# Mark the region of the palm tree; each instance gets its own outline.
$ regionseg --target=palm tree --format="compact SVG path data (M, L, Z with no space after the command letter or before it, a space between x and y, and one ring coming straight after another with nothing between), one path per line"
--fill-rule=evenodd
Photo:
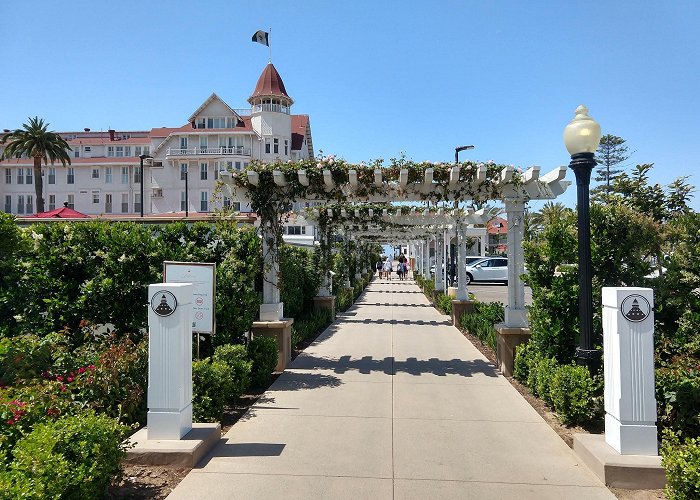
M17 129L4 135L0 140L0 145L6 145L0 159L18 158L24 155L33 158L33 166L37 212L44 212L42 160L45 166L49 161L52 165L59 160L64 167L71 162L68 152L72 150L67 143L59 134L47 130L49 124L42 119L36 118L29 118L29 123L23 124L23 129Z

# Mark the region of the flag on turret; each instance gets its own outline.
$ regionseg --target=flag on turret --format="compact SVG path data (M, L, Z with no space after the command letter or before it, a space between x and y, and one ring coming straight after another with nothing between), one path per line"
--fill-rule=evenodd
M252 37L252 41L255 42L265 45L269 47L269 33L262 30L258 30Z

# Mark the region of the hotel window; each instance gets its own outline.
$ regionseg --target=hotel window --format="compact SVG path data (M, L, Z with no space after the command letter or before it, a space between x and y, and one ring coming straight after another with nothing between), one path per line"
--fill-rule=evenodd
M207 212L208 210L208 192L204 191L206 192L201 192L200 205L200 211L203 212Z
M232 210L236 212L240 212L241 207L241 203L239 202L232 202L230 206L231 206Z
M79 149L75 149L74 152L74 156L75 158L79 158L80 157L80 153Z
M91 152L91 147L89 146L85 146L84 149L85 152Z
M24 214L25 210L24 199L24 195L18 195L17 200L17 211L16 209L17 214Z
M109 157L113 157L115 156L114 151L114 146L108 146L107 149L107 156Z
M143 154L145 155L149 155L149 146L144 146L143 150Z
M26 213L31 215L34 211L33 204L33 196L31 195L27 195L26 208Z
M306 227L304 226L287 226L286 230L287 228L286 234L291 235L301 235L306 234Z
M49 167L48 178L48 184L55 184L56 182L56 171L55 167Z
M128 184L129 182L129 168L127 167L121 167L121 183L124 184Z
M99 167L94 167L96 168L92 168L92 173L91 175L92 179L99 179L100 177L100 171Z
M52 195L49 195L49 199L48 210L54 210L56 207L56 195Z
M105 196L105 213L111 214L112 212L112 207L113 195L109 193L108 192Z
M180 140L180 149L187 149L188 147L188 138L186 137L181 137Z
M284 141L284 154L287 155L289 154L288 149L288 141L286 138Z
M95 204L99 204L100 202L100 192L98 191L92 191L92 203Z
M207 149L208 147L208 137L206 136L200 136L199 139L199 145L200 149Z
M8 168L5 168L5 183L7 184L11 184L12 182L12 172L10 167L6 167Z
M127 193L122 193L121 196L121 212L124 213L128 213L129 209L129 197Z
M241 163L240 161L236 161L235 164L235 168L240 171L241 169Z
M24 168L23 168L19 167L21 168L17 168L17 184L24 184Z
M181 163L180 166L180 180L185 180L187 176L188 168L188 164L185 163Z
M25 181L26 179L26 184L33 184L33 169L31 168L27 168L26 171L26 176Z
M68 194L67 197L67 204L68 208L74 209L75 207L75 195L73 194Z
M125 146L124 148L125 152L125 156L130 157L131 155L131 146Z
M204 118L199 118L197 121L196 129L205 129L206 127L206 119Z
M67 184L74 184L75 182L75 175L74 168L72 167L68 167L67 170L67 175L66 180Z
M265 153L269 154L271 151L271 146L270 139L265 139Z
M134 196L134 212L141 212L141 197L140 193L135 193Z
M123 157L124 155L124 150L123 146L116 146L116 157Z
M217 180L219 179L219 172L218 168L215 168L214 171L214 179Z
M6 195L5 198L4 212L7 213L11 213L12 198L11 195Z
M135 156L139 156L143 153L141 153L142 149L141 146L135 146Z
M110 184L114 181L113 180L112 167L106 167L105 170L105 183Z
M229 208L231 205L231 199L225 196L223 198L223 207L225 208Z
M180 211L184 211L187 209L187 205L186 194L184 191L180 193Z
M201 163L200 166L200 180L207 180L208 178L208 164L206 163Z
M141 181L141 167L139 166L134 166L134 182L135 184L139 184Z
M276 154L280 153L279 152L279 140L278 138L274 138L273 141L273 152Z

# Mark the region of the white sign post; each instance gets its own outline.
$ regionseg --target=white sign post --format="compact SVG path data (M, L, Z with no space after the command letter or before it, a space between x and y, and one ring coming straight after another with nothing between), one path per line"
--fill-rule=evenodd
M178 262L164 261L163 279L164 283L193 283L193 302L192 331L196 333L215 334L216 327L215 320L215 286L216 268L214 263L204 263Z
M658 455L657 441L653 335L654 331L653 290L648 288L616 287L603 287L602 292L604 343L604 361L605 441L621 455Z
M149 358L147 436L147 440L178 440L185 436L192 428L192 316L193 284L171 284L161 283L149 285L148 293L150 302L148 311L149 331Z

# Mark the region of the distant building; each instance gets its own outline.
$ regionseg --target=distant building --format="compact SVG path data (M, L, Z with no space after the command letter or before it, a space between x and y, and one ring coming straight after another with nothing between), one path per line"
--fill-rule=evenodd
M184 213L205 214L223 206L231 206L237 211L248 212L251 208L215 189L221 170L242 170L251 160L274 161L298 160L314 157L309 116L290 114L293 103L276 68L270 62L261 74L245 109L233 109L213 92L189 118L185 125L172 128L155 128L143 131L117 131L96 132L86 128L81 132L59 132L72 148L70 166L46 166L43 173L45 210L53 210L64 205L83 213L107 218L140 215L142 202L144 214L180 216ZM18 158L0 162L0 210L20 216L32 215L36 211L32 158ZM293 236L310 235L313 244L313 225L307 225L289 229ZM145 161L143 190L141 185L140 154L154 157Z
M487 249L487 253L492 255L497 254L503 254L507 253L507 242L508 222L506 219L499 217L495 217L487 223L488 242Z

